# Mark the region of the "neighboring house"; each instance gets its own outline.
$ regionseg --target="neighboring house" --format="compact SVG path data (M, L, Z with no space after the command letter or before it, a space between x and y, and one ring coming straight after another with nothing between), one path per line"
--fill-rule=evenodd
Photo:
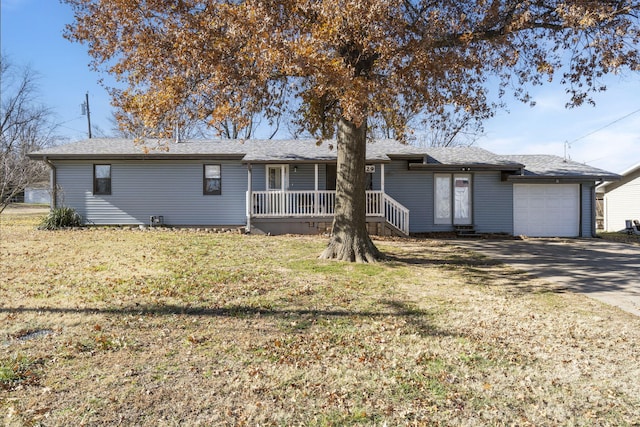
M139 147L130 139L92 139L30 153L30 158L47 161L51 168L51 186L58 190L55 202L75 208L87 224L106 225L132 225L149 224L153 216L172 226L246 227L247 231L271 233L320 233L330 229L335 206L336 160L335 144L328 142L317 145L315 140L188 141L168 144L168 151ZM617 175L555 156L501 156L477 147L419 148L387 139L367 143L367 220L371 234L397 234L445 232L463 229L481 233L501 233L510 235L588 237L595 233L595 185L601 181L619 179Z
M51 200L50 189L47 183L38 183L31 186L25 188L24 193L24 203L33 204L50 204Z
M603 203L603 225L604 231L614 232L625 230L626 224L626 220L640 220L640 163L623 172L619 181L611 182L605 182L597 187L597 192L602 195Z

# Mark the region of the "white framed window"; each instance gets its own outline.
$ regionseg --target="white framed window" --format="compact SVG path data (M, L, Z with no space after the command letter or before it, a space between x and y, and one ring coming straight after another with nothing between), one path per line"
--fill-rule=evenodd
M111 195L111 164L94 164L94 169L93 190L93 194L98 195Z
M205 164L203 168L203 195L221 195L221 165L217 164Z

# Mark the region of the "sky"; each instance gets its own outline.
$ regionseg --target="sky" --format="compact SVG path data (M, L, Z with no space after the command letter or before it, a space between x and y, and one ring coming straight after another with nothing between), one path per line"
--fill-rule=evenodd
M531 91L536 102L535 108L506 97L507 111L499 111L495 117L485 122L485 132L474 144L497 154L555 154L611 172L620 173L640 163L640 73L630 73L622 76L610 76L606 80L608 91L594 95L596 107L586 105L576 109L564 108L568 98L563 88L553 84L535 88ZM56 120L60 125L57 132L64 141L71 142L87 138L87 118L81 114L81 106L88 92L93 136L108 136L113 126L110 120L112 109L106 89L99 84L100 78L109 81L109 76L96 73L89 68L90 59L85 46L70 42L62 37L65 25L73 22L70 7L55 0L1 0L0 48L15 66L29 66L39 74L39 100L54 111ZM290 135L279 134L275 137L286 138Z

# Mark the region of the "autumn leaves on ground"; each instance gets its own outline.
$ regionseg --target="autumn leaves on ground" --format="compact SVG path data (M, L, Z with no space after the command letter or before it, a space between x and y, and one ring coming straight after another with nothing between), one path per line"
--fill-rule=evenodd
M339 425L634 425L640 417L640 319L582 296L555 291L553 285L533 280L511 269L455 247L455 241L403 240L376 241L389 260L371 266L317 260L327 239L317 237L271 237L170 230L148 231L99 228L50 232L36 230L37 215L4 213L1 218L0 315L0 412L6 425Z

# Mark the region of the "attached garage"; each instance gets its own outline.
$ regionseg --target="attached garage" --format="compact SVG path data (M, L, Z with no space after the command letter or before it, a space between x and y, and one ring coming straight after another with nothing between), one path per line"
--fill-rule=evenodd
M580 184L514 184L513 188L514 214L514 235L523 235L533 237L578 237L580 233Z

